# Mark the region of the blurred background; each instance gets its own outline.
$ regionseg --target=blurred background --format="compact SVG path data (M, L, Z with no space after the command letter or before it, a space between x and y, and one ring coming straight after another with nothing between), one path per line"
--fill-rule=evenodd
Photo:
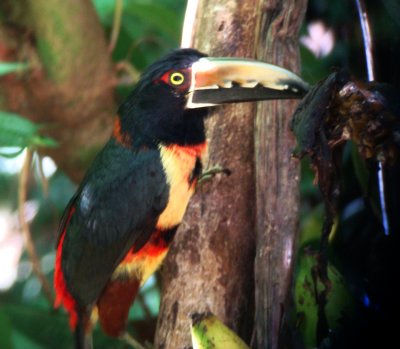
M300 239L294 294L294 325L303 347L310 348L318 346L328 348L363 347L378 347L395 337L394 315L399 314L398 287L394 284L398 275L396 253L399 246L399 231L392 231L389 236L384 236L380 217L375 212L371 203L376 194L376 178L374 164L361 164L351 143L346 146L343 159L342 190L339 200L339 213L335 220L335 229L330 239L328 272L333 287L328 299L327 320L331 329L329 338L316 339L317 309L314 297L311 270L315 262L312 252L317 250L324 216L324 208L319 190L313 183L314 178L307 159L302 160ZM69 348L73 345L66 315L63 310L51 310L42 290L41 284L33 272L32 263L25 250L18 215L18 195L19 177L25 157L24 144L34 144L38 146L56 146L51 139L38 137L38 125L22 120L11 126L19 139L10 140L9 111L0 109L0 347L14 349ZM120 34L111 55L117 74L117 104L124 99L145 67L171 49L179 47L186 0L123 0ZM336 68L346 68L357 78L366 79L366 72L362 36L354 1L310 0L300 37L302 68L301 76L312 84L324 78ZM66 205L77 186L48 156L40 158L35 154L28 184L28 201L25 205L25 219L29 222L42 269L48 280L52 283L58 222ZM400 5L397 0L366 1L373 37L377 80L400 87ZM152 340L160 301L160 283L157 275L149 280L131 310L129 330L141 340ZM107 38L111 37L114 20L115 0L93 0L93 4ZM127 344L107 338L96 330L94 346L98 348L124 348ZM0 79L19 70L27 69L26 62L0 63ZM4 7L0 6L0 24L8 21ZM397 187L388 183L389 190L400 197ZM399 206L390 208L390 215L395 216Z

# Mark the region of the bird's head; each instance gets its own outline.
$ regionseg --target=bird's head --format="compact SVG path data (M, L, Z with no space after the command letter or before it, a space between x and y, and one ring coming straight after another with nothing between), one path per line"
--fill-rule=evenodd
M233 58L212 58L193 49L179 49L165 56L153 64L144 72L134 90L120 108L119 113L121 120L121 132L126 132L130 135L138 134L152 141L184 145L197 144L204 141L204 126L203 119L207 115L209 107L227 103L290 98L300 98L308 91L308 85L295 74L285 69L272 65L252 60Z

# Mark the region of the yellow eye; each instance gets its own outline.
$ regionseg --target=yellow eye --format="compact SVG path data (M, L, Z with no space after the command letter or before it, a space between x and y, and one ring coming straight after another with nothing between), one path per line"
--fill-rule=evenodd
M180 72L175 72L170 75L170 83L173 85L177 86L183 84L183 83L185 79L184 75Z

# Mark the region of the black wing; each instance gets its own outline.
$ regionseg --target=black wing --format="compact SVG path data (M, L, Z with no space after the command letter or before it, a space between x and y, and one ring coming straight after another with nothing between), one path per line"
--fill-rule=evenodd
M74 213L66 213L60 227L60 233L65 232L62 249L62 269L68 290L77 301L80 306L87 306L96 301L111 275L118 264L132 246L139 248L147 241L155 226L158 217L167 205L169 187L166 180L159 153L156 149L148 149L135 152L129 149L121 147L110 141L96 159L85 179L70 203L68 211Z

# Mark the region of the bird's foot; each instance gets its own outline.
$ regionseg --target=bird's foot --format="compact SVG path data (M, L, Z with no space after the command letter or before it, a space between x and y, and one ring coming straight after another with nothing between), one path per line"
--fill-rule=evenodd
M152 346L150 345L143 346L145 345L143 345L127 332L125 332L121 337L121 339L125 341L129 346L135 349L152 349Z
M216 175L221 173L227 175L227 176L231 175L231 170L227 168L224 168L219 165L216 165L204 171L199 177L196 187L197 188L201 187L203 184L209 181L216 176Z

